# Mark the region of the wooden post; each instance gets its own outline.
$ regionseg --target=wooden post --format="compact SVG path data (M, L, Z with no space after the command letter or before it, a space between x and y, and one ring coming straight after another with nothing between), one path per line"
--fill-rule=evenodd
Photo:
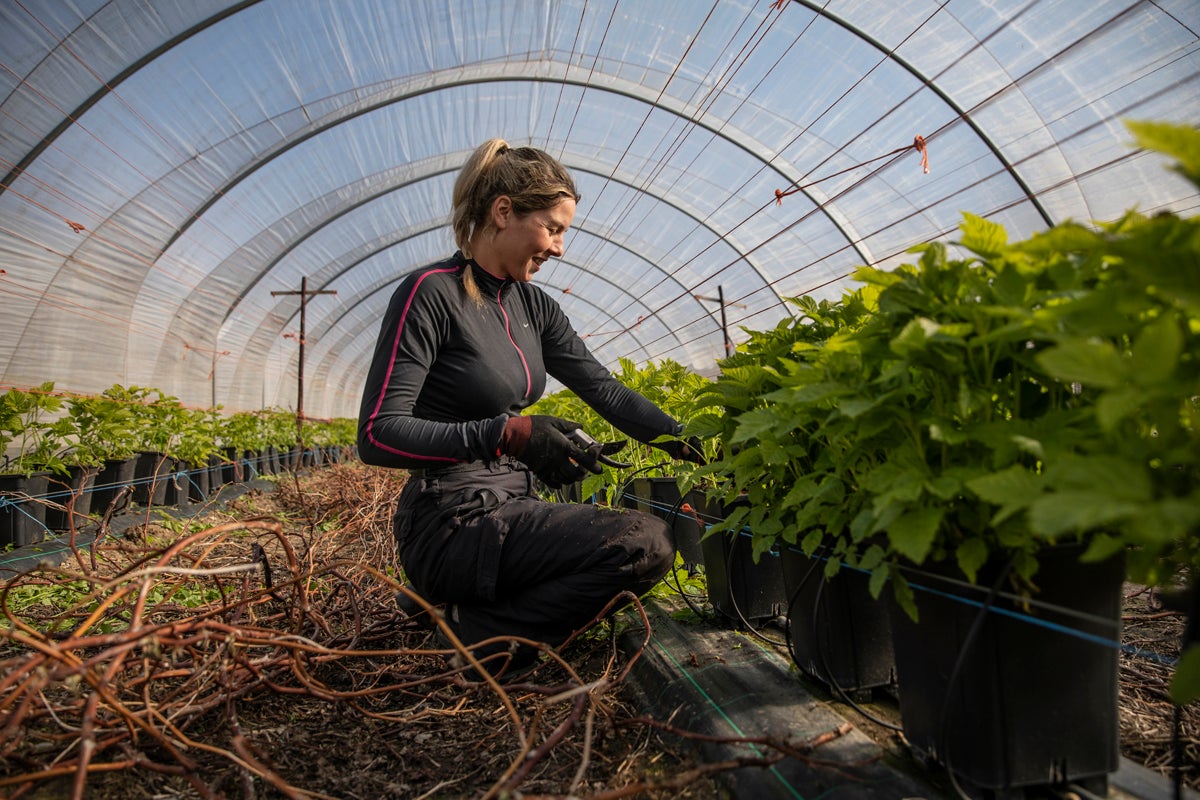
M303 421L304 417L303 408L306 323L306 309L308 297L316 295L337 295L335 290L318 290L310 292L307 288L307 275L301 278L301 286L299 291L271 291L273 297L281 296L300 295L300 323L298 365L297 410L297 428L298 440L303 447Z

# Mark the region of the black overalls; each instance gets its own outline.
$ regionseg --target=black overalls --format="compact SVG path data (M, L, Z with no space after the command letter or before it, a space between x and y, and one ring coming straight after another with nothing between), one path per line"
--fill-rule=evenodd
M461 279L464 258L457 256L409 275L395 292L381 330L364 393L359 423L359 453L365 462L413 471L396 509L395 529L402 566L415 589L429 601L453 604L452 626L465 643L473 644L495 636L521 636L556 646L596 615L619 591L646 592L670 567L673 555L669 526L651 514L588 505L543 502L535 496L532 474L519 462L498 456L498 444L506 419L533 403L543 393L549 372L625 434L646 443L663 434L678 435L682 426L643 397L624 386L590 355L557 304L535 285L496 279L475 265L472 270L485 298L482 307L466 296Z

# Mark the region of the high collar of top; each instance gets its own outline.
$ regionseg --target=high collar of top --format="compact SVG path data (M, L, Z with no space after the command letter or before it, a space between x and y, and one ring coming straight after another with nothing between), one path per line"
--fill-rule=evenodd
M472 267L472 274L483 296L494 299L509 289L515 283L509 278L499 278L494 276L481 266L473 259L466 259L460 252L456 255L463 263Z

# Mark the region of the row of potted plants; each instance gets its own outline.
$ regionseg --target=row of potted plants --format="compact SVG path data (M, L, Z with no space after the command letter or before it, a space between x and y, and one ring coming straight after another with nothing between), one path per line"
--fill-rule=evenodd
M115 385L98 396L56 394L52 381L30 390L11 389L0 396L0 449L6 456L0 471L0 544L22 545L36 541L48 530L62 530L94 509L103 512L121 487L132 486L132 501L166 506L201 497L231 479L340 457L355 444L354 420L305 420L300 431L293 413L272 409L222 415L219 409L191 409L155 388Z
M796 664L838 689L898 686L905 735L915 751L978 787L998 790L1053 783L1101 786L1118 764L1117 705L1121 585L1126 578L1162 587L1197 580L1200 561L1200 222L1175 215L1133 213L1097 228L1068 222L1014 244L1001 226L966 213L957 243L916 247L914 262L891 271L861 268L857 287L836 300L796 299L797 316L768 331L751 331L711 382L670 361L640 369L622 361L619 378L660 405L706 443L708 466L669 465L654 449L632 443L618 456L635 466L584 479L575 499L646 508L672 521L682 553L687 532L700 537L711 605L731 622L746 623L787 613ZM1200 133L1185 127L1134 122L1138 144L1177 158L1177 170L1200 185ZM599 441L622 437L570 392L544 398L533 410L577 420ZM1200 698L1200 645L1186 648L1171 684L1179 703Z
M683 479L681 488L700 487L726 511L713 533L739 536L755 563L777 554L811 560L791 572L790 597L807 581L840 590L859 582L866 613L885 614L895 646L894 656L906 738L915 749L982 788L1001 789L1035 784L1100 781L1117 766L1117 648L1122 580L1169 586L1200 574L1200 222L1170 214L1130 214L1095 228L1067 222L1022 242L1009 243L1002 227L967 213L955 248L937 242L913 249L916 261L889 272L864 267L855 275L861 286L835 301L798 300L799 318L766 332L752 332L701 395L687 432L721 442L719 458ZM1176 157L1178 171L1200 184L1200 133L1188 128L1142 123L1130 125L1141 145ZM1193 645L1178 665L1172 690L1178 703L1200 696L1200 655ZM841 625L876 631L882 630L864 617Z

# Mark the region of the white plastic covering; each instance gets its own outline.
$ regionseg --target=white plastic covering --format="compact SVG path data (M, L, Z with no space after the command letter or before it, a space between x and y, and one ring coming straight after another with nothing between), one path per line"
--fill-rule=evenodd
M673 360L710 372L723 347L716 296L723 290L731 336L771 326L792 312L784 297L839 295L858 264L894 266L916 242L953 238L963 210L995 219L1020 238L1064 219L1109 220L1130 208L1195 212L1197 193L1156 156L1134 150L1122 119L1200 123L1200 4L1193 0L921 0L804 2L763 0L0 0L0 385L27 387L52 379L63 391L98 392L115 383L159 388L189 404L237 409L295 406L300 298L271 292L321 290L306 303L305 411L312 416L353 416L384 305L405 272L453 251L447 208L453 176L472 148L492 135L548 149L575 172L583 195L564 259L538 273L602 362ZM919 134L927 141L928 175L913 144ZM802 187L776 204L774 191Z

